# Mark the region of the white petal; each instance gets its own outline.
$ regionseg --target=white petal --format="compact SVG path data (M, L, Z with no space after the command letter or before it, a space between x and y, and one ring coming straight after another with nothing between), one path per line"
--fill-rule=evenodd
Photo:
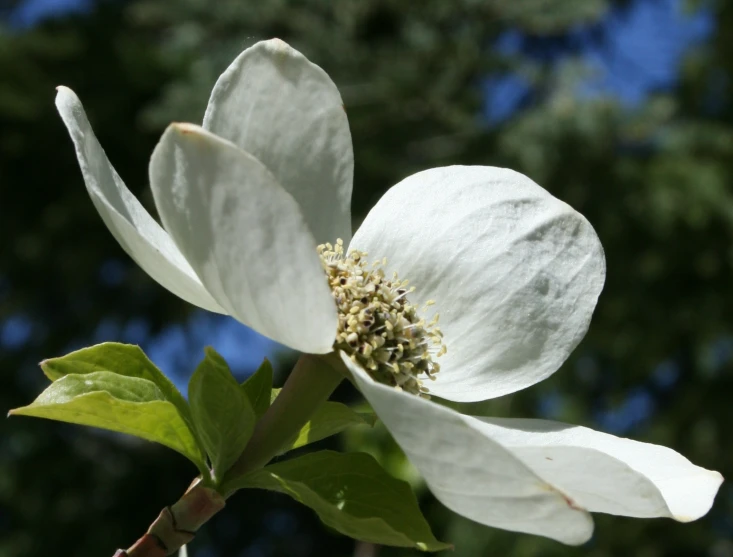
M213 300L169 236L149 214L129 190L112 166L93 132L82 105L75 93L66 87L58 87L56 106L74 143L78 160L87 189L94 204L108 228L129 256L155 280L174 294L195 305L217 313L226 312Z
M166 130L151 158L150 179L156 204L164 224L206 287L229 314L262 334L299 351L314 353L330 353L337 326L337 312L313 239L296 203L260 162L231 143L193 125L173 124Z
M581 544L591 537L593 527L591 516L556 488L542 479L508 450L486 436L477 425L477 420L434 403L374 382L359 366L342 354L342 358L352 374L359 388L411 461L422 474L434 495L450 509L479 523L504 529L546 536L568 544Z
M669 517L685 522L698 519L709 511L722 480L721 474L696 466L680 454L666 447L621 438L582 427L544 420L479 418L479 429L490 438L508 448L539 475L560 488L579 504L590 511L637 517Z
M347 117L337 88L325 72L281 40L274 39L258 43L243 52L220 77L212 92L202 127L232 142L261 161L299 204L310 229L318 243L334 242L340 236L347 244L351 237L350 207L353 175L353 152Z
M554 373L584 336L605 278L605 262L602 247L591 225L581 215L523 175L501 168L456 166L428 170L409 177L390 189L370 212L349 246L367 252L375 259L387 257L389 271L397 271L401 279L408 279L417 290L409 296L411 302L419 305L432 298L436 303L425 315L438 311L448 353L440 359L441 372L431 389L434 395L457 401L476 401L500 396L529 386Z

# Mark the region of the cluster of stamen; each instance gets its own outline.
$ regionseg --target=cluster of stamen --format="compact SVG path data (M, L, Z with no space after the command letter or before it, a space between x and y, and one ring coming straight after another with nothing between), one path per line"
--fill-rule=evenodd
M352 250L345 254L342 240L338 239L335 245L329 243L317 246L340 316L334 349L346 352L369 373L374 380L429 399L429 390L421 382L426 378L434 380L441 367L434 359L446 353L446 347L442 341L443 335L437 325L438 313L428 322L421 318L419 308L410 304L406 296L416 289L409 286L407 280L400 281L396 272L389 280L385 275L386 259L368 264L366 259L367 253ZM425 303L423 311L435 303L431 300Z

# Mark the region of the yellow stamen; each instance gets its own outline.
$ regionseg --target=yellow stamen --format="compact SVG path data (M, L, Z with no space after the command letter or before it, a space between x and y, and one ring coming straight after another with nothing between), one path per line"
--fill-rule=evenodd
M425 376L434 381L440 367L434 359L446 353L446 347L442 342L442 333L437 326L438 318L436 313L428 323L419 314L419 309L407 300L407 296L417 290L415 286L408 287L409 281L399 279L396 272L391 279L385 278L386 257L369 265L366 261L367 253L353 250L345 254L342 240L338 239L334 245L327 243L317 247L334 298L338 306L339 320L334 349L346 351L352 360L359 363L377 381L428 399L429 390L420 382ZM424 310L436 303L430 299L424 305Z

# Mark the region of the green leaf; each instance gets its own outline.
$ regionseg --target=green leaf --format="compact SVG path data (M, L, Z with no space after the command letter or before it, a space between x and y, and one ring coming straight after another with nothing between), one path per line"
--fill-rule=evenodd
M377 417L372 413L358 413L347 406L337 402L327 401L320 406L294 439L282 448L282 453L310 444L341 432L350 426L359 425L366 425L373 426Z
M279 388L274 388L271 390L270 397L270 404L272 404L277 397L281 391L283 389Z
M422 515L415 496L408 484L387 474L371 456L363 453L351 453L345 454L329 451L321 451L268 466L239 478L226 489L260 488L287 494L314 510L325 524L350 537L368 542L394 546L413 547L425 551L438 551L452 547L435 539L428 524Z
M371 427L376 423L377 418L373 411L356 411L341 403L327 401L320 407L295 437L282 447L280 454L323 439L341 432L353 425L367 425ZM274 388L270 394L270 405L277 397L282 389Z
M269 360L265 359L257 371L244 382L241 386L249 400L257 419L261 418L270 406L273 377L273 369Z
M102 371L109 371L123 376L140 378L152 381L160 390L168 401L172 403L179 411L184 419L192 426L192 422L187 402L171 381L156 367L139 346L110 342L106 342L90 347L84 348L61 357L44 360L40 365L44 373L51 381L55 381L69 374L84 374Z
M30 405L13 410L9 414L37 417L100 428L132 435L167 446L190 459L202 471L206 470L204 458L188 426L182 418L178 410L155 383L147 379L125 376L107 371L97 371L80 374L65 374L55 381Z
M378 419L377 415L370 409L368 410L354 410L359 416L362 419L364 423L371 427L372 427L377 423Z
M255 413L246 394L233 377L225 360L211 348L207 347L205 359L198 366L189 383L189 400L194 421L201 441L208 455L216 476L220 479L237 459L244 449L252 434L255 422Z

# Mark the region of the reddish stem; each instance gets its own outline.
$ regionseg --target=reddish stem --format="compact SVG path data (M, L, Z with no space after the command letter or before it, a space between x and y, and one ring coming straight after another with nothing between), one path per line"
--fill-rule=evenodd
M215 489L204 486L198 478L192 484L182 498L171 506L163 509L158 517L152 524L145 535L126 551L118 550L114 557L163 557L174 554L182 546L193 539L197 530L225 506L225 500Z

